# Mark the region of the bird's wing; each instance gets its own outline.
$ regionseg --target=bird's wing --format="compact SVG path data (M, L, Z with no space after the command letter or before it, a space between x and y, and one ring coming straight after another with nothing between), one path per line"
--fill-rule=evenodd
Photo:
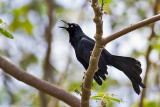
M79 45L78 49L79 49L77 53L78 53L77 58L81 64L86 68L84 69L87 69L89 64L89 60L91 55L91 53L93 49L95 42L85 38L83 39L82 39L80 44ZM107 66L106 66L107 64L103 56L101 54L100 56L99 62L98 64L98 68L99 68L97 72L95 74L94 78L96 82L100 85L102 84L102 82L100 78L100 77L104 80L106 79L105 74L108 74L107 70Z

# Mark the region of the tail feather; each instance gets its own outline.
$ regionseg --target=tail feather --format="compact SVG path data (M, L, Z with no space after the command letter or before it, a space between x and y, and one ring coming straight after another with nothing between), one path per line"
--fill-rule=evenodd
M100 85L102 85L102 81L98 75L96 73L94 76L94 80Z
M139 85L143 88L146 88L146 86L142 83Z
M131 80L133 87L134 91L138 94L140 93L140 89L139 85L140 86L143 88L145 88L145 86L142 82L142 80L140 76L140 75L142 72L141 66L140 62L136 60L133 58L128 57L116 56L112 55L112 58L109 62L111 63L109 64L122 71L123 71L124 74Z
M106 80L106 77L104 73L101 73L103 72L99 70L94 74L98 76L99 76L104 80Z

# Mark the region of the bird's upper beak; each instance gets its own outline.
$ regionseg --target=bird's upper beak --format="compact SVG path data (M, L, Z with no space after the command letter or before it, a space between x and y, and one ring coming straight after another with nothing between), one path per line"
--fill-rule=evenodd
M70 24L67 22L63 20L60 20L69 26L67 27L61 27L61 26L58 28L62 28L67 30L69 28Z

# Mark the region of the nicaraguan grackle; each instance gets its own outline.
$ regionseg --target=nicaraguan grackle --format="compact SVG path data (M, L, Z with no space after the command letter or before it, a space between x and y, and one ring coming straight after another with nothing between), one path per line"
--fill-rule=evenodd
M98 65L99 69L98 70L95 74L94 76L94 80L100 85L102 85L102 82L101 77L104 81L106 79L106 75L108 75L107 69L107 65L112 66L122 71L131 81L135 92L138 94L140 93L140 86L143 88L145 88L145 86L142 82L140 75L142 72L141 65L139 61L135 59L130 57L116 56L111 54L105 49L103 49L100 57ZM69 41L75 50L76 56L78 60L84 67L87 70L89 63L90 56L95 44L95 41L84 34L82 30L78 24L72 23L68 23L62 20L62 21L68 25L68 27L59 27L67 30L69 34Z

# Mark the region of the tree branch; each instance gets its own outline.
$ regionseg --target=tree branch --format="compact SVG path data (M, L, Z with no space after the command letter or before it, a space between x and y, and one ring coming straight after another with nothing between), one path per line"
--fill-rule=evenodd
M29 74L18 67L12 64L6 60L4 58L0 57L0 68L2 68L4 72L8 73L9 74L14 77L20 81L21 81L33 87L38 89L39 90L59 99L71 106L75 107L79 107L80 105L80 100L76 97L64 90L56 86L55 86L52 84L43 80L39 79L38 78L33 76L30 74Z
M44 78L43 76L44 80L51 82L53 80L52 77L53 75L52 70L53 68L50 62L51 49L52 47L51 48L52 38L52 33L53 19L54 0L46 0L48 7L48 13L49 23L47 27L46 28L44 36L46 40L48 48L47 46L47 50L44 63Z
M96 33L95 35L96 43L94 47L93 51L90 58L89 66L86 73L85 73L83 86L82 93L81 103L81 107L89 107L89 101L91 93L91 88L94 74L97 72L98 68L98 64L100 55L102 50L106 44L122 36L123 35L128 33L134 30L146 25L154 22L160 20L160 14L158 15L153 16L152 18L146 19L128 27L113 34L105 38L102 38L103 32L103 26L102 15L101 9L98 4L98 0L92 0L92 7L94 11L95 14L94 21L96 25Z
M148 24L150 24L159 20L160 20L160 14L159 14L157 15L156 15L148 19L146 19L137 23L132 25L117 32L112 34L109 36L103 39L103 44L105 45L110 42L124 35L125 34L126 34L134 30L139 28Z
M103 48L102 39L103 31L103 27L102 14L103 16L101 9L98 4L98 0L92 0L92 7L94 11L95 14L94 21L96 25L96 33L95 35L96 43L94 47L93 51L90 58L89 66L86 73L85 73L83 86L82 93L81 103L81 107L89 107L89 101L91 92L91 88L94 74L95 74L96 71L97 73L98 67L98 63L101 52Z

